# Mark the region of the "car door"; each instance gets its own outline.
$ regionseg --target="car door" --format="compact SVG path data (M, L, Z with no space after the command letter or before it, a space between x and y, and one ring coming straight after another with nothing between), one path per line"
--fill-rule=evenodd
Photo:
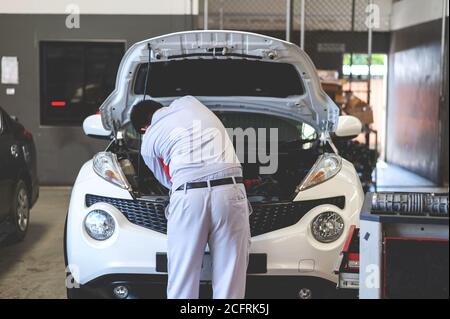
M12 133L8 128L8 116L4 111L0 109L0 222L6 218L10 210L11 206L15 180L17 170L16 165L19 148L14 141L14 137Z

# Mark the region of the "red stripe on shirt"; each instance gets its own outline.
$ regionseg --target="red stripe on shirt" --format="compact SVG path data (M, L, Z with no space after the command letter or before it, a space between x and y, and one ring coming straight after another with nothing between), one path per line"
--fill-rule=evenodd
M170 171L169 165L164 163L164 162L163 158L160 158L160 162L163 167L163 169L166 175L169 179L170 180L171 180Z

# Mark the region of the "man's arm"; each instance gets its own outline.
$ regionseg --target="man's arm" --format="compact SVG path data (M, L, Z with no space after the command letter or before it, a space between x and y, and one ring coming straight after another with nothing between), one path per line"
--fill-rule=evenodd
M153 173L156 179L165 187L170 189L172 184L170 180L168 166L166 166L163 159L159 156L155 150L155 140L149 136L144 136L144 138L141 150L141 154L143 158L145 163L148 167Z
M168 170L167 166L164 165L163 159L159 158L155 156L150 156L142 154L145 163L153 173L156 179L165 187L170 189L172 184L170 180L170 176L168 174Z

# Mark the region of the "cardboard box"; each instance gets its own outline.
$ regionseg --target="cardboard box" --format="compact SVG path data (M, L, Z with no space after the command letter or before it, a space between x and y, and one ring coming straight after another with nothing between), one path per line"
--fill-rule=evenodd
M373 111L371 107L365 102L359 98L352 94L348 96L348 100L343 110L346 114L354 116L358 118L362 123L367 125L372 124L374 120L373 115Z
M343 87L341 83L337 81L331 82L326 81L322 81L321 84L323 89L328 96L333 99L335 103L341 106L346 103L345 96L344 97Z
M349 99L348 97L348 101L346 104L345 109L351 110L362 109L368 106L368 104L354 95L350 95Z
M332 93L334 94L338 93L342 93L342 86L340 83L332 82L322 82L321 81L323 90L328 94Z

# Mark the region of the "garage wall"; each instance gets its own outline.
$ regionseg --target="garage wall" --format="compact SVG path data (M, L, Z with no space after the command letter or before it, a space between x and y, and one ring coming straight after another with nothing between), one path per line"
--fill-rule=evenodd
M389 162L397 164L433 181L438 184L448 183L448 167L446 174L442 168L446 165L443 161L446 147L448 159L448 135L445 131L445 125L448 131L448 103L441 103L440 98L441 74L440 64L441 58L441 36L442 20L438 18L442 11L442 1L418 2L414 0L404 0L394 5L391 40L389 74L387 126L387 144L386 157ZM420 9L421 5L425 8Z
M155 15L101 15L93 14L80 16L80 29L67 29L65 26L66 14L0 14L0 56L17 56L19 63L19 85L8 85L0 84L0 105L10 114L18 116L19 120L33 134L38 152L38 168L41 184L54 185L68 185L72 184L81 165L97 152L105 147L105 142L86 137L83 133L81 127L48 127L40 125L39 84L39 40L112 40L124 41L127 48L136 42L151 37L172 32L192 29L193 16L181 14L171 15L159 13ZM6 95L6 88L15 87L15 95ZM21 8L11 8L17 10Z
M441 170L442 184L448 187L449 183L449 62L448 58L449 48L449 44L448 39L446 43L445 50L446 62L445 73L443 77L445 79L445 83L443 88L445 93L441 101L441 112L440 117L441 121L441 137L442 135L441 144ZM449 21L447 17L447 33L446 38L449 39Z

